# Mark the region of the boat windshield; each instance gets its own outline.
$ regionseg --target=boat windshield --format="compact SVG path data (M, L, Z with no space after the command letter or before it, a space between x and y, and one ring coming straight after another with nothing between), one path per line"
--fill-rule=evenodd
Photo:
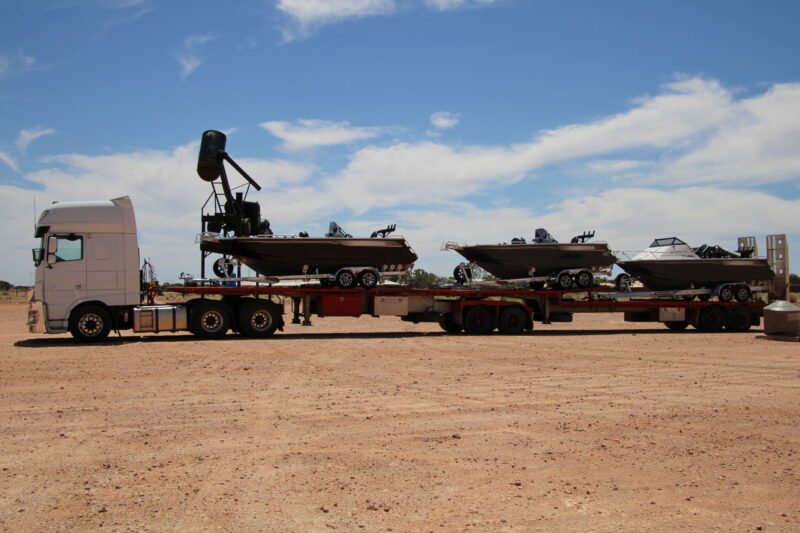
M657 247L679 245L686 245L686 243L679 239L675 237L668 238L663 238L654 240L650 247Z

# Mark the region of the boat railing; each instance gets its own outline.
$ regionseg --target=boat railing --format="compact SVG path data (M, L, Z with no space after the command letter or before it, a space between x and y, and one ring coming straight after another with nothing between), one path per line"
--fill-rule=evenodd
M623 260L627 261L636 260L654 260L677 259L695 259L699 258L695 254L681 253L677 253L674 251L662 251L640 250L612 250L612 254L617 257L618 260Z
M320 238L333 238L331 237L302 237L296 234L263 234L259 235L250 235L242 238L275 239L297 239ZM196 235L195 243L199 243L204 237L213 238L225 238L224 234L220 232L210 232L206 231ZM376 240L385 239L400 239L405 240L404 235L393 235L390 237L375 237ZM370 237L355 237L355 239L374 239ZM351 237L345 238L340 236L341 239L354 239Z

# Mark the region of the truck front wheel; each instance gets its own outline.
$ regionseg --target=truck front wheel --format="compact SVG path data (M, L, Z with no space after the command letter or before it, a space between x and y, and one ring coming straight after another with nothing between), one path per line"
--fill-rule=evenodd
M80 307L71 313L69 324L69 328L70 332L75 339L85 342L97 342L106 338L110 332L112 324L109 312L103 307L96 305L86 305Z

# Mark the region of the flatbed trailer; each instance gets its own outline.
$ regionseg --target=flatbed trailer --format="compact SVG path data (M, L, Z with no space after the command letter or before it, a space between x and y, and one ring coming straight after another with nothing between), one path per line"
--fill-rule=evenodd
M290 302L290 311L293 323L311 325L311 316L327 317L396 316L408 322L438 322L444 330L452 333L487 334L497 331L504 334L519 334L533 331L534 322L571 322L575 313L623 313L625 321L646 322L661 322L671 329L683 329L691 325L702 331L745 331L759 323L765 303L756 301L742 302L690 301L678 294L676 298L641 298L635 293L615 293L603 288L584 290L480 289L458 288L416 289L401 287L379 287L372 289L340 289L311 286L286 287L270 285L244 285L233 287L204 287L175 285L166 290L196 297L185 302L189 316L188 329L197 335L210 338L222 336L229 329L254 337L268 336L283 327L286 302Z

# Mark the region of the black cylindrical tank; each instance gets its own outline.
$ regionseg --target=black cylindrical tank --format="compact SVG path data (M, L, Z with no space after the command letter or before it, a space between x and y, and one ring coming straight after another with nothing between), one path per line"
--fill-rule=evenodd
M221 153L225 151L226 141L226 136L221 132L214 130L207 130L202 135L200 148L198 158L197 172L201 179L211 182L220 176L223 170L223 159Z

